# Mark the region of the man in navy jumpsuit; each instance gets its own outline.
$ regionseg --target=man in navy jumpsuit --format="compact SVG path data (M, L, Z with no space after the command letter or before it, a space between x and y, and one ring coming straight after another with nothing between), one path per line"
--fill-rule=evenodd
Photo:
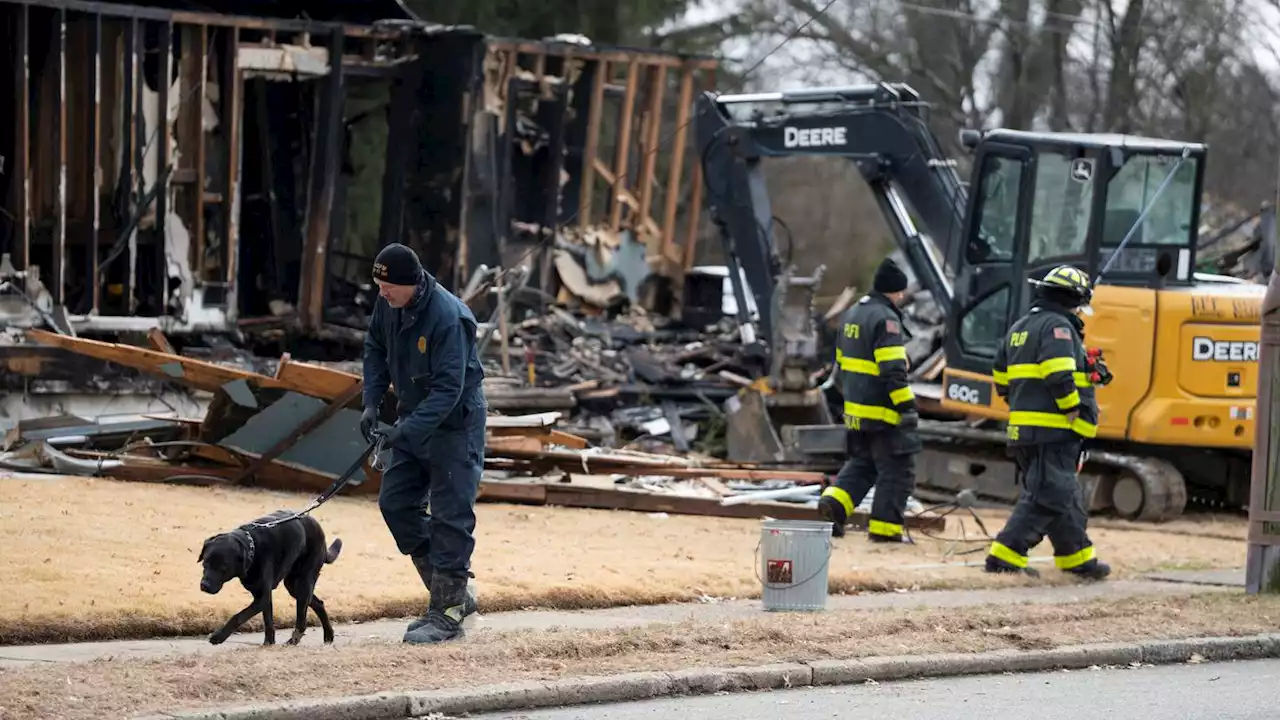
M403 244L390 244L379 253L372 269L379 293L365 339L362 431L368 439L382 433L392 459L381 480L379 508L400 552L410 557L430 595L428 613L411 624L403 639L410 643L436 643L462 636L461 621L476 610L474 589L468 587L476 521L474 509L483 467L487 405L481 385L484 374L476 348L476 319L468 307L423 269L416 254ZM378 429L378 411L390 383L395 389L398 419L393 427Z

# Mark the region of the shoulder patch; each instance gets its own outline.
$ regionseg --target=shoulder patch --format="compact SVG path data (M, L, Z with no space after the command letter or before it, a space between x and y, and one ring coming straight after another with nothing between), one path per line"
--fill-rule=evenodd
M884 329L886 333L894 334L898 334L900 330L898 322L895 320L890 319L885 321Z
M425 354L427 344L425 336L419 336L417 343L417 348L420 354Z
M1071 334L1069 329L1065 327L1055 327L1053 332L1055 339L1067 340L1071 340Z

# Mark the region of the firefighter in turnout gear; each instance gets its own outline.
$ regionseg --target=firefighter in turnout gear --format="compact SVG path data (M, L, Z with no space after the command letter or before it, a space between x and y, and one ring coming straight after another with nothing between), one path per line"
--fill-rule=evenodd
M1051 269L1041 280L1031 280L1037 296L1030 312L1015 323L995 354L994 377L998 394L1007 401L1010 411L1007 426L1008 446L1022 480L1021 495L1007 523L991 545L984 567L987 572L1022 572L1035 576L1039 574L1028 566L1027 552L1048 536L1053 547L1057 568L1085 578L1101 580L1111 572L1108 565L1099 561L1086 531L1087 513L1077 478L1084 441L1096 435L1098 415L1093 378L1109 382L1110 374L1090 376L1090 359L1083 342L1083 322L1077 313L1086 312L1093 295L1088 277L1076 267L1064 265Z
M844 405L848 458L833 484L824 489L818 507L823 518L833 523L833 536L843 536L846 522L871 489L875 488L868 533L869 539L878 542L903 542L904 509L915 483L915 456L921 449L915 400L907 379L908 359L904 342L907 336L900 309L909 279L891 259L886 259L876 272L872 290L843 315L836 353Z

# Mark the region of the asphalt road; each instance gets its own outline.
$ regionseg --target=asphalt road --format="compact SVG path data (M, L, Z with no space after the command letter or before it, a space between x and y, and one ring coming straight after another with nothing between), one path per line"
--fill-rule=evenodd
M740 693L655 700L615 705L601 705L474 716L494 720L690 720L774 720L780 717L811 718L877 717L898 720L968 720L1007 717L1041 720L1083 720L1095 718L1141 718L1148 720L1272 720L1280 716L1280 660L1192 664L1120 669L981 676L753 693Z

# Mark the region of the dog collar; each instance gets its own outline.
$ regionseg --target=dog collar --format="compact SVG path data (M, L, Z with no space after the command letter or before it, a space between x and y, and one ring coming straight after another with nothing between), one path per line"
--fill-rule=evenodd
M255 555L255 543L251 533L241 527L241 530L247 539L248 549L244 569L246 573L252 566Z

